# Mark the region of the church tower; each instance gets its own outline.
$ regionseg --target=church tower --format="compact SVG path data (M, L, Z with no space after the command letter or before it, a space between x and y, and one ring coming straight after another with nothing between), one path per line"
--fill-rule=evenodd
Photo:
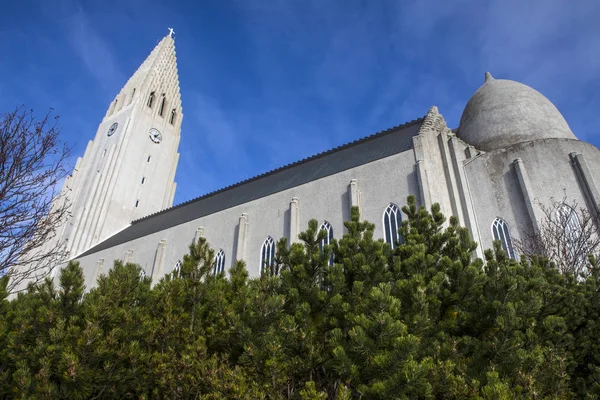
M78 158L73 173L66 179L63 191L71 205L71 217L59 233L58 240L66 242L69 258L73 258L126 227L134 220L172 206L176 187L174 180L179 156L178 149L183 114L182 109L174 41L171 30L157 45L110 104L93 140L88 143L83 157Z

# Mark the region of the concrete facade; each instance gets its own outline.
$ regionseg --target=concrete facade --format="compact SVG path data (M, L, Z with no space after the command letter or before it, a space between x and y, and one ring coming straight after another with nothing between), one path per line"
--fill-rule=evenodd
M175 190L174 178L179 155L177 151L179 143L182 111L173 38L166 36L155 48L111 103L104 118L99 125L95 138L89 141L84 155L77 160L73 173L67 178L63 189L71 205L71 218L57 237L67 243L67 249L71 256L76 256L126 227L132 220L172 206ZM151 128L159 132L162 140L158 144L149 137ZM152 93L153 99L150 105L149 99Z
M362 218L376 224L376 237L391 241L385 233L384 212L391 205L403 206L411 193L426 207L438 202L444 215L454 215L480 245L476 255L482 257L484 248L490 248L494 239L491 226L496 218L504 220L514 238L535 228L541 216L537 202L545 203L566 196L599 214L600 193L596 181L600 173L600 151L592 145L577 140L558 110L539 92L516 82L494 79L488 73L484 84L467 104L460 126L450 130L435 106L421 118L173 207L174 176L178 158L177 150L182 113L172 37L166 37L157 47L123 89L106 115L67 187L79 190L72 227L67 235L73 243L74 257L84 268L87 288L93 287L98 276L107 273L116 259L137 263L156 281L173 270L194 239L204 236L216 252L223 250L226 270L237 260L245 260L250 276L260 276L262 247L266 240L284 237L294 243L311 218L330 223L335 239L344 233L343 223L350 218L351 205L359 206ZM176 111L177 121L172 125L147 106L149 95L164 92ZM148 130L155 126L163 133L163 142L157 144L148 139ZM151 167L144 159L149 155L170 167L162 170ZM105 133L115 121L122 130L110 136ZM143 199L143 206L133 207L135 199ZM143 175L149 179L143 188L139 182ZM108 158L99 155L108 148Z

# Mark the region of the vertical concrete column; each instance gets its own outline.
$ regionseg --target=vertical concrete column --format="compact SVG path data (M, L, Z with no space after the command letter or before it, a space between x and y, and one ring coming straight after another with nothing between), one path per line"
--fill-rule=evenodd
M237 243L236 256L236 260L244 260L248 226L248 213L243 213L239 218Z
M475 251L477 257L483 258L483 252L481 244L481 236L479 230L468 181L466 174L465 167L463 163L464 155L459 158L459 151L460 146L456 137L451 137L448 143L454 171L461 207L463 210L464 221L461 221L463 225L469 229L473 240L474 240L480 244Z
M299 242L298 236L300 232L300 218L299 197L293 197L290 203L290 230L289 235L290 241L290 245Z
M96 281L100 275L104 272L104 258L100 258L96 263L94 272L91 276L87 275L86 274L86 279L85 284L87 288L90 288L95 286L96 285ZM60 268L56 267L53 271L54 275L58 275L57 272Z
M358 184L357 179L351 179L348 190L349 190L350 204L350 208L355 206L359 208L360 218L363 221L363 204L362 193L358 188Z
M597 218L600 214L600 194L595 182L583 155L572 152L570 156L573 166L575 169L582 188L591 214Z
M126 251L124 257L123 256L123 261L125 264L128 263L132 262L132 258L134 251L133 249L128 249L130 250Z
M530 220L535 231L539 230L538 219L535 211L534 204L535 197L527 172L524 164L521 158L518 158L513 161L513 165L518 179L520 188L522 193Z
M197 228L197 229L194 236L194 243L198 243L199 239L204 237L204 228L205 227L201 226Z
M162 239L158 244L153 265L152 272L152 278L153 282L157 282L160 278L162 274L162 270L166 249L167 239Z
M463 209L459 205L459 194L455 175L453 172L448 142L448 136L446 132L443 132L438 135L438 143L439 145L444 167L444 173L446 178L449 195L453 214L458 217L459 221L464 221Z
M427 176L427 170L425 167L425 154L423 150L423 137L419 135L413 137L413 149L415 157L415 170L417 174L417 179L419 186L419 196L421 201L421 205L428 209L431 207L431 194L429 188L429 180Z

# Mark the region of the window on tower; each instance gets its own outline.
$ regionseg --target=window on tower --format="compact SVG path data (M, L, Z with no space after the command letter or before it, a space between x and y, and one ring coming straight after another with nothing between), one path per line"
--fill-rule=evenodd
M175 120L176 116L176 112L175 108L173 109L172 109L169 122L172 125L174 125Z
M158 114L162 117L164 113L164 110L166 99L164 92L162 95L161 103L160 105Z
M151 155L148 155L147 160L148 164L149 163L151 159Z
M139 200L140 199L136 200L135 205L136 209L137 208L139 204Z
M150 108L154 107L153 106L155 95L155 91L151 92L148 101L147 106Z
M136 92L136 88L134 88L131 96L129 99L129 100L128 104L132 104L130 103L132 102Z
M144 184L145 182L145 177L142 177L141 184Z

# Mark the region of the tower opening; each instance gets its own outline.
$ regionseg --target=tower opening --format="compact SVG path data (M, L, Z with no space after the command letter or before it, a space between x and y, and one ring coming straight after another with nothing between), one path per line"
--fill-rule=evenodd
M137 88L134 88L131 96L129 100L128 104L131 104L135 95L136 89Z
M158 114L162 117L164 112L165 102L166 98L164 92L162 95L161 103L160 105Z
M150 94L147 104L148 107L151 108L153 107L153 104L155 96L155 92L153 90Z

